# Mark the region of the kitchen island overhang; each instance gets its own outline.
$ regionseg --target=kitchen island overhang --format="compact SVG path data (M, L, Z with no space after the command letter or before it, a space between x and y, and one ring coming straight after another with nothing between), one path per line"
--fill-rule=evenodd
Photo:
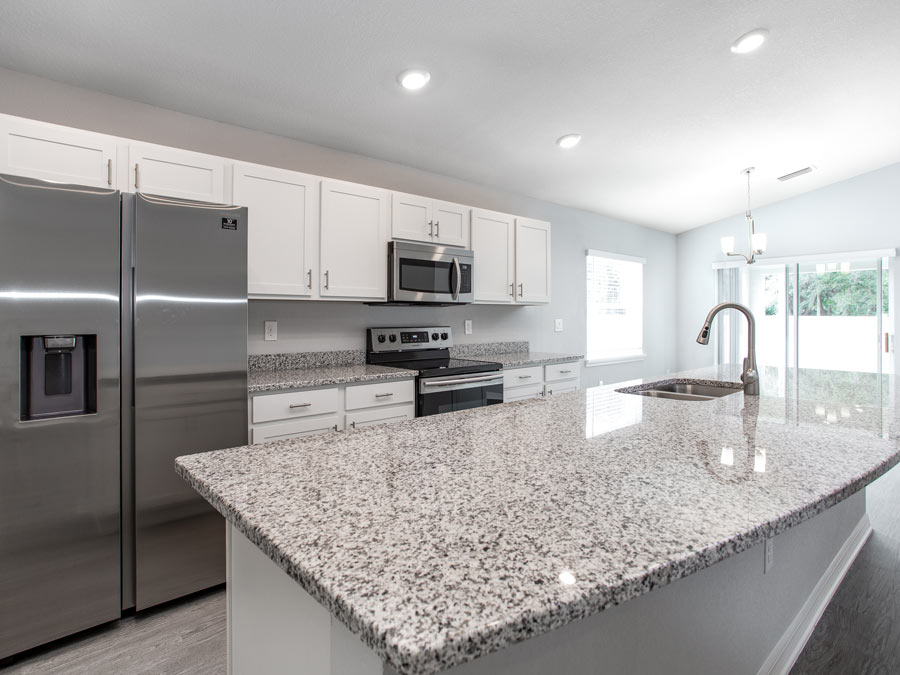
M895 378L801 370L796 383L791 372L764 372L763 396L756 401L739 393L713 402L650 400L604 388L557 397L421 419L390 426L179 458L178 471L225 516L233 526L290 577L298 592L307 593L362 641L376 658L402 674L439 672L553 630L585 618L747 550L850 497L898 461ZM867 533L860 517L832 533L847 542L855 531L859 546ZM830 405L849 409L836 425L817 411ZM714 379L733 379L727 371L691 373Z

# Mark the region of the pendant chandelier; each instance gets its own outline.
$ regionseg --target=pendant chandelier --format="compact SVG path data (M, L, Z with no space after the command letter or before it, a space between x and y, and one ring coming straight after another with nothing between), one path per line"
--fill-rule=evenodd
M721 238L721 245L723 253L732 256L739 256L744 258L748 264L752 264L756 261L755 257L764 253L767 246L767 235L763 233L755 233L755 226L751 211L750 198L750 175L755 169L755 167L747 167L740 172L747 176L747 209L745 213L745 217L748 229L748 233L750 256L735 252L735 236L726 236Z

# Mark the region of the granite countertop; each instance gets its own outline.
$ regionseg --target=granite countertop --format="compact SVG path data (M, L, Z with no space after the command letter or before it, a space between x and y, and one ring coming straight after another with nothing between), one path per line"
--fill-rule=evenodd
M502 363L504 368L512 368L536 365L548 365L576 361L584 359L584 355L572 354L537 352L524 351L520 352L508 352L484 355L483 359Z
M374 381L409 379L415 377L415 372L405 369L363 364L338 365L291 369L271 370L251 370L248 374L248 393L255 393L291 389Z
M428 675L548 631L640 595L742 551L821 512L864 487L900 460L900 409L891 392L900 390L900 377L824 371L791 371L763 368L761 397L745 397L742 392L703 402L649 398L616 392L624 384L428 417L346 433L286 440L177 458L177 471L236 527L401 675ZM734 369L703 369L687 376L736 381Z

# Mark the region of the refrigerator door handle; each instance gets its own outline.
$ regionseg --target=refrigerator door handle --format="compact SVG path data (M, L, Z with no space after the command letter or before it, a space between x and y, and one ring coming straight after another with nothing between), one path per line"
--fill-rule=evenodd
M242 206L185 200L155 195L150 195L139 191L138 195L141 199L151 204L176 206L209 210L239 210L243 208Z
M57 185L51 185L44 183L21 182L30 180L6 175L0 175L0 180L6 183L18 187L82 194L104 196L115 194L118 190L100 188L94 189L87 187L61 184Z

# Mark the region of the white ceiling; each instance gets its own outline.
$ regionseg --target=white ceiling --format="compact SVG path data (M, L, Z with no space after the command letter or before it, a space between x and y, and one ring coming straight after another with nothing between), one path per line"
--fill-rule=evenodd
M11 0L0 3L0 66L183 112L405 164L676 233L743 211L745 184L739 170L754 164L754 207L777 201L900 160L900 1L891 0L754 0L741 3L704 0L308 0L293 2L270 0ZM771 37L759 52L739 57L728 50L733 39L756 27L768 28ZM407 67L425 67L433 74L429 88L413 96L397 87L396 75ZM585 137L573 151L559 150L554 139L572 131ZM818 170L782 184L774 177L813 164Z

